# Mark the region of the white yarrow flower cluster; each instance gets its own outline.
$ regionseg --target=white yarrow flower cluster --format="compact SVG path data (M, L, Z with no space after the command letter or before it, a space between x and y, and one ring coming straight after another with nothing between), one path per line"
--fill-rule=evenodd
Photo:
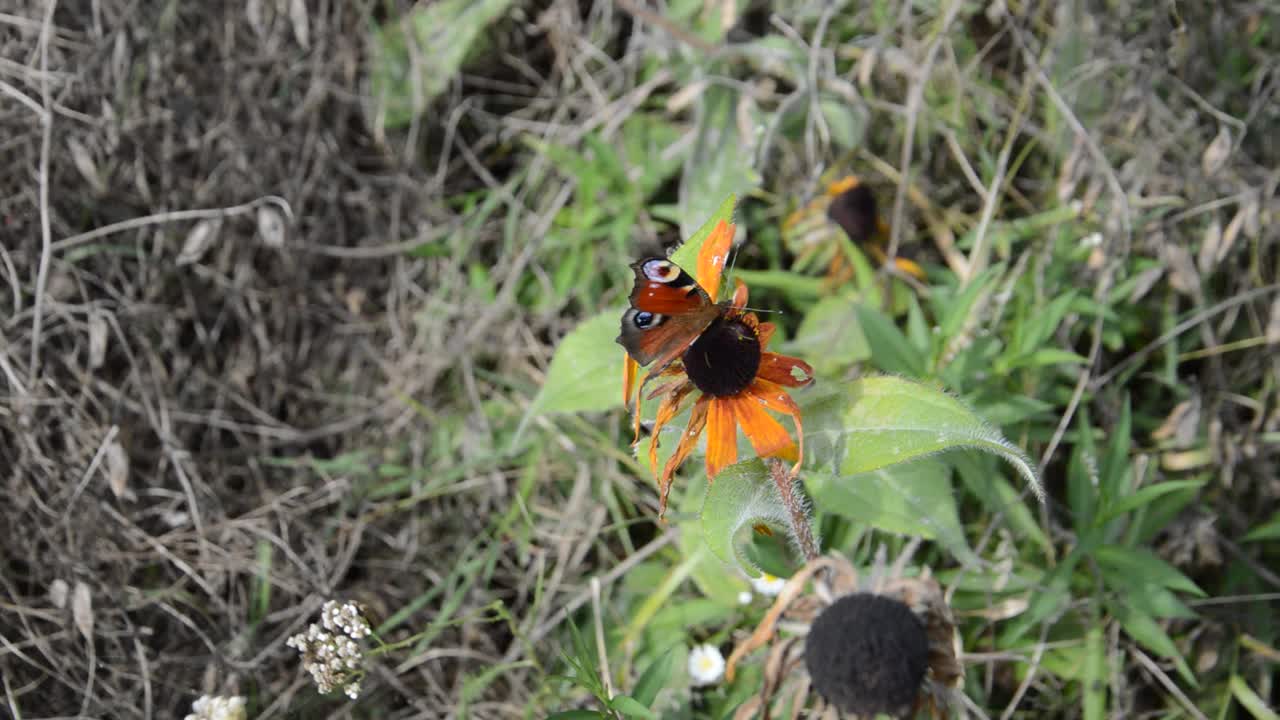
M360 692L360 681L363 652L356 641L369 635L372 630L354 603L339 604L335 601L327 601L322 608L321 625L312 624L305 633L301 633L288 639L286 644L302 653L304 667L312 676L320 693L326 694L339 689L352 699L356 699Z
M693 685L702 686L713 684L719 681L725 672L725 660L722 654L716 646L708 644L703 644L695 647L690 651L688 662L688 669Z
M204 695L195 701L192 705L193 712L185 716L184 720L246 720L245 698L241 696L226 697Z

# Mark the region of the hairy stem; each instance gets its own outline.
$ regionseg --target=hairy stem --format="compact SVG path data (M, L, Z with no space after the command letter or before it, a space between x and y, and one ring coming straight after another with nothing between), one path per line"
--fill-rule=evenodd
M797 491L794 486L795 477L784 462L772 458L767 464L772 477L778 489L783 504L786 508L793 533L807 563L819 558L817 542L812 532L811 519L808 504L802 494Z

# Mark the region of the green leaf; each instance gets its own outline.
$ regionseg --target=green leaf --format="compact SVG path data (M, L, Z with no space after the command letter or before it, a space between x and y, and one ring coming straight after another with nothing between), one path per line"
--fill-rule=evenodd
M953 449L972 448L992 453L1011 463L1043 501L1043 492L1030 461L1022 451L1003 438L1000 433L956 399L940 390L894 376L881 376L861 379L850 384L847 395L849 404L843 416L842 432L845 448L839 468L843 475L865 473Z
M665 686L678 662L680 655L677 651L684 648L672 648L658 657L642 672L631 693L634 698L645 707L651 707L656 699L658 693Z
M1173 660L1179 673L1186 682L1193 686L1199 687L1194 675L1172 640L1156 620L1143 611L1126 604L1117 609L1117 615L1123 629L1140 644L1160 656Z
M646 720L657 720L660 716L649 709L634 698L626 695L619 695L611 699L610 704L613 709L621 713L626 717L631 718L643 718Z
M854 307L862 331L871 348L873 365L886 372L899 373L916 377L924 377L926 362L923 353L909 342L899 329L884 315L871 307L859 304Z
M831 139L835 144L845 150L854 150L861 146L866 128L868 116L865 108L861 105L851 104L847 101L830 96L824 96L819 103L820 110L829 128Z
M926 459L841 478L817 471L805 475L805 486L819 509L889 532L937 540L952 553L967 562L978 560L969 550L959 518L950 476L950 468L936 459Z
M988 511L1003 516L1017 537L1028 538L1038 544L1047 557L1054 554L1053 545L1030 510L1020 497L1018 491L1002 477L992 472L987 458L972 452L960 452L948 458L968 490L981 501Z
M1205 480L1197 479L1170 481L1144 487L1132 494L1124 497L1117 502L1111 504L1098 520L1098 525L1105 525L1112 520L1153 502L1161 497L1170 493L1191 489L1197 489L1205 485Z
M1244 542L1254 542L1258 541L1280 539L1280 511L1276 511L1268 521L1251 530L1244 538Z
M708 219L683 243L669 256L670 261L685 269L691 274L695 273L697 257L710 234L721 220L732 224L737 200L737 194L730 193L712 213Z
M595 411L618 407L622 401L622 375L624 350L615 342L623 309L607 310L582 323L568 334L558 345L549 367L545 381L530 407L528 415L555 412Z
M1127 591L1135 585L1150 585L1165 587L1203 597L1207 594L1176 568L1151 551L1143 548L1128 548L1115 545L1105 545L1095 550L1094 557L1103 569L1112 571L1112 577L1118 581L1112 585L1118 590Z
M1106 649L1101 625L1095 624L1087 630L1085 638L1085 652L1081 682L1083 697L1083 720L1102 720L1106 717L1105 712L1106 689L1108 684L1107 679Z
M762 460L754 458L727 467L718 474L706 493L701 515L704 536L708 548L724 562L735 562L751 575L756 576L762 569L752 556L750 547L757 528L767 528L767 532L782 537L790 537L792 533L788 513L782 502L779 492Z
M1280 714L1269 708L1267 701L1255 692L1242 677L1237 674L1233 673L1228 684L1232 694L1236 699L1250 714L1256 720L1280 720Z
M417 7L404 16L375 29L370 44L372 50L369 74L371 93L376 101L376 118L385 129L406 126L443 91L461 67L477 38L488 25L503 15L512 4L511 0L439 0Z
M849 301L838 297L829 297L821 300L807 312L798 330L795 338L788 346L788 352L810 359L818 374L832 374L852 363L871 357L871 349Z

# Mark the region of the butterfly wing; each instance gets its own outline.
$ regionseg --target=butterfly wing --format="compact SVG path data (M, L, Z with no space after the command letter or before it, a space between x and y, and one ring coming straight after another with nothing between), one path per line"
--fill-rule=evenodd
M635 285L630 298L631 307L623 314L618 342L637 363L643 366L660 359L663 366L677 358L707 327L721 311L697 282L676 264L662 258L649 258L634 264Z

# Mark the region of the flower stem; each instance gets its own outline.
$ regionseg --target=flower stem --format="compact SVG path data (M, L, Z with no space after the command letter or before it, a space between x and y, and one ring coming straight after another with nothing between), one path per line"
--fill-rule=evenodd
M787 509L793 535L800 547L806 562L811 562L819 557L817 542L813 534L808 503L804 497L795 487L794 477L784 462L772 458L767 464L772 477L778 489L783 504Z

